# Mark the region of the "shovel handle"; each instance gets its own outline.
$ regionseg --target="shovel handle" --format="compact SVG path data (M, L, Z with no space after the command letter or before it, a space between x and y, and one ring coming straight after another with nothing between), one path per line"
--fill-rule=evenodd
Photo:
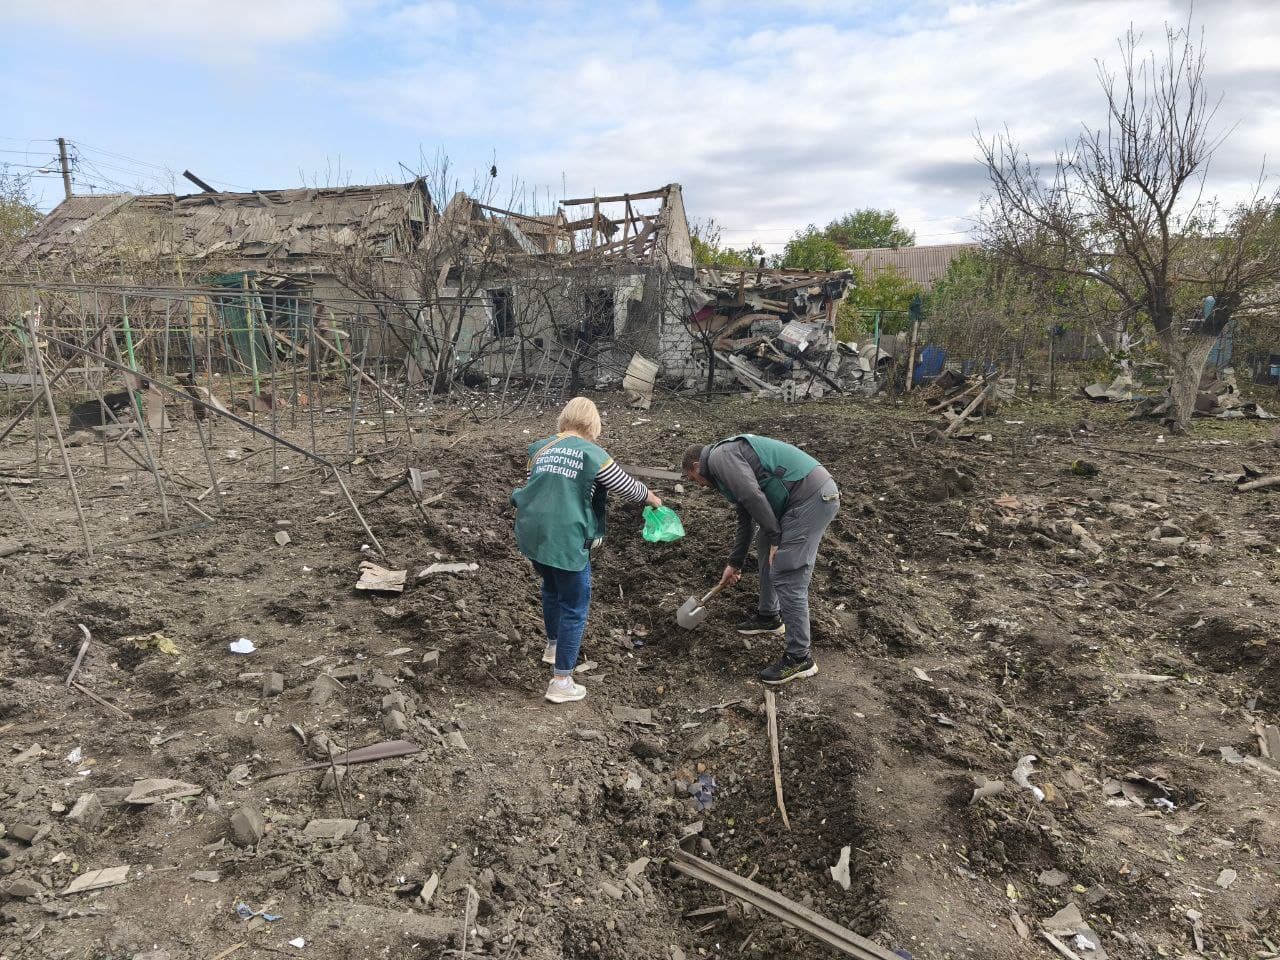
M699 602L699 607L705 605L707 601L720 592L725 585L722 581L706 593Z

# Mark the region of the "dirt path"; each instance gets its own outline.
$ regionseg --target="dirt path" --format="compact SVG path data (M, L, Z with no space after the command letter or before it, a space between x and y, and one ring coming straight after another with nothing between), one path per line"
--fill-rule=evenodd
M1280 779L1228 757L1257 757L1253 723L1280 721L1276 612L1277 508L1267 494L1233 497L1222 478L1244 456L1274 468L1278 452L1246 435L1200 424L1195 440L1155 444L1153 430L1117 424L1073 431L1084 408L1052 421L989 424L992 441L929 447L917 413L880 406L729 404L644 415L610 409L605 443L618 460L671 467L686 444L747 428L802 443L837 475L844 499L815 576L813 611L821 674L779 697L784 779L793 829L785 832L776 811L757 671L776 651L729 629L752 601L753 573L695 634L674 626L674 607L716 577L731 533L729 512L709 494L660 487L690 532L679 544L645 545L636 515L615 508L609 545L597 563L582 705L546 706L536 590L510 539L507 494L522 476L524 444L547 431L549 413L462 435L418 437L413 463L442 471L426 521L400 493L369 507L369 521L411 585L398 597L353 590L365 538L330 480L283 454L273 486L270 455L221 427L214 450L226 493L196 502L220 522L184 535L102 549L97 565L84 564L65 486L49 479L13 489L41 547L0 561L0 957L455 956L466 923L468 956L624 958L824 956L831 953L778 922L664 869L663 858L683 834L702 855L915 958L1051 956L1041 923L1071 903L1110 957L1193 956L1197 934L1220 957L1263 957L1277 943ZM99 544L159 528L158 505L147 473L93 444L72 451ZM266 778L309 759L298 727L314 749L326 738L343 748L402 736L424 747L412 756L351 769L337 792L321 770ZM406 464L401 446L352 465L345 475L360 499L387 487ZM167 438L166 460L199 497L204 462L186 424ZM199 795L145 806L122 802L135 780L167 777L200 786ZM84 871L129 864L128 882L92 894L55 896ZM131 717L127 720L62 684L81 640L80 622L94 635L79 681ZM262 814L261 839L238 842L229 819L249 808ZM416 578L435 559L476 561L477 573ZM30 442L5 448L0 472L28 472ZM714 801L701 811L687 788L701 773L715 777ZM1012 771L1028 755L1042 800L1015 784ZM851 889L841 889L828 870L850 847ZM615 705L652 711L652 728L618 720ZM976 782L1001 780L1003 791L971 804ZM226 649L238 636L252 638L258 652L239 658ZM264 674L283 674L284 692L263 696ZM357 821L318 837L317 818ZM346 427L332 424L327 444L340 455ZM1096 477L1070 471L1081 457L1100 465ZM237 903L282 919L239 918ZM1158 453L1208 466L1203 472L1156 458ZM171 639L176 655L136 636ZM179 523L201 520L178 501ZM20 530L6 497L0 516Z

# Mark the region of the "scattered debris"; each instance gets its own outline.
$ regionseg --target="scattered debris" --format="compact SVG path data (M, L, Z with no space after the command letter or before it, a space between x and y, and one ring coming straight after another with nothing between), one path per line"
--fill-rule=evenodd
M713 886L811 935L847 955L863 960L901 960L898 956L807 908L777 893L701 859L680 848L672 852L670 864L675 871Z
M1036 755L1026 755L1021 757L1011 776L1015 783L1019 786L1033 794L1037 801L1043 801L1045 797L1045 792L1031 783L1029 777L1034 772L1034 765L1037 760Z
M359 567L360 577L356 585L356 590L399 593L404 590L407 570L390 570L367 560L361 562Z
M203 792L203 787L182 781L165 778L151 778L136 781L128 795L124 799L125 804L146 805L196 796Z
M122 884L128 882L129 865L123 865L115 867L90 870L72 880L70 884L63 891L63 895L68 895L82 893Z
M316 819L309 821L303 831L303 835L306 839L315 840L326 840L339 841L349 836L359 827L359 821L352 819Z
M416 575L419 579L439 574L457 574L473 572L479 570L479 564L474 562L440 562L429 565Z
M140 650L151 650L171 656L179 656L180 652L176 644L161 631L156 631L149 634L125 637L118 641L121 645L126 644Z
M261 813L256 807L246 804L238 808L230 817L229 824L232 838L238 845L246 847L255 846L262 838L265 832L265 821Z
M851 846L844 846L841 850L839 859L835 866L829 868L832 878L843 890L847 891L851 888L850 866Z

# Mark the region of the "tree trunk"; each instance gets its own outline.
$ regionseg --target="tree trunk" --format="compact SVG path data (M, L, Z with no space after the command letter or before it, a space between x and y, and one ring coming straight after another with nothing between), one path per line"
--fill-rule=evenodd
M1164 359L1170 369L1170 384L1169 388L1172 406L1167 419L1175 432L1184 432L1193 416L1201 378L1207 360L1218 338L1218 334L1184 333L1171 327L1157 333Z

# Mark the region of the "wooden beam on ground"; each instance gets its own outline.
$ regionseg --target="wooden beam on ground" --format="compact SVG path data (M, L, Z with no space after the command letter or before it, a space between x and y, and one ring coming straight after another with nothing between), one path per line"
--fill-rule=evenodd
M708 884L784 921L849 956L862 960L901 960L898 956L873 942L797 903L771 890L708 862L683 850L677 849L673 854L669 864L675 871Z

